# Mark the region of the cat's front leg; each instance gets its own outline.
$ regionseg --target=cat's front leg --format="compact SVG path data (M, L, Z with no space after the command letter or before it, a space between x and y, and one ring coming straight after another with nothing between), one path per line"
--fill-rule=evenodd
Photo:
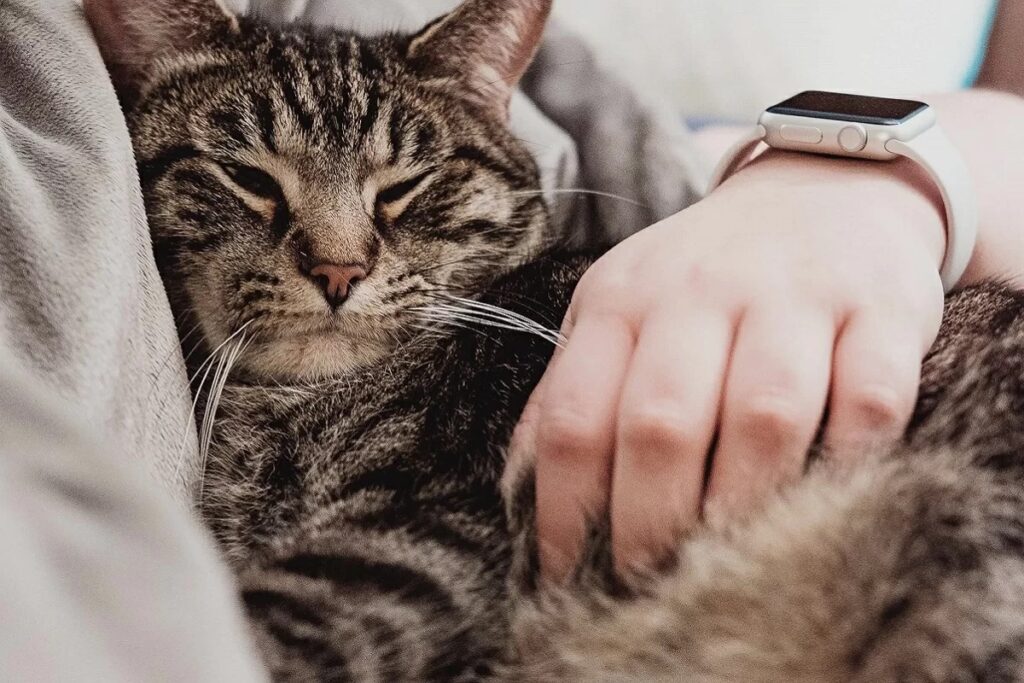
M508 549L490 533L488 520L468 520L463 513L420 508L405 521L390 514L358 519L319 520L239 573L240 592L258 648L275 681L483 681L503 654L508 629L507 600L501 582Z

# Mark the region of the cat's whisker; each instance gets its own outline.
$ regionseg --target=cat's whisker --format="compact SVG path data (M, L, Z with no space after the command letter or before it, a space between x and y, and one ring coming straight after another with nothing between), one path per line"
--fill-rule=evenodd
M650 206L638 200L613 193L602 191L579 188L562 188L558 189L554 189L530 191L518 191L509 193L513 196L561 195L592 196L620 201L647 210L651 210Z
M201 334L200 336L192 345L184 356L185 363L187 364L195 353L202 345L204 341ZM201 329L201 323L197 323L192 329L181 341L182 345L188 342L192 336Z
M435 306L434 310L456 319L471 321L511 330L543 334L549 333L545 328L524 323L520 321L479 311L469 311L457 307Z
M445 297L461 306L474 309L491 314L500 318L508 318L522 323L525 325L549 332L560 334L557 330L552 330L532 319L526 316L504 308L491 304L461 297L450 295L446 295Z
M550 303L546 303L535 297L530 296L524 293L502 292L502 298L510 300L533 316L536 316L535 320L544 326L550 328L558 328L561 326L560 321L551 308Z
M460 326L473 324L531 334L560 347L564 346L566 339L557 331L546 328L526 317L499 307L456 297L446 297L451 303L434 304L416 309L426 319L435 323Z
M252 325L253 321L250 320L241 326L240 328L230 335L213 350L206 359L199 367L189 380L190 385L193 382L200 372L202 372L205 366L215 361L218 353L234 339Z
M483 330L478 327L474 327L469 324L450 319L440 319L428 320L430 322L434 322L438 324L465 330L482 336L494 342L495 338ZM436 328L428 328L433 334L440 334Z
M444 334L434 327L423 324L412 324L411 328L427 334L432 338L443 338Z
M232 339L222 352L210 389L204 411L204 415L201 427L199 452L200 458L200 477L198 487L198 505L202 505L208 456L213 434L213 428L216 415L224 389L231 371L242 353L247 349L252 340L243 335Z
M243 325L215 348L203 362L189 380L188 384L191 386L199 374L203 373L202 379L195 390L194 398L191 405L190 415L195 415L196 409L203 394L203 388L214 367L214 363L225 346L244 332L253 322L249 321ZM175 473L175 479L181 479L181 468L188 459L185 454L188 446L190 429L192 421L188 420L185 427L179 452L178 467Z
M526 316L495 305L448 294L442 294L431 297L449 302L447 305L454 311L464 314L472 314L525 329L558 336L564 344L565 340L557 330L551 329ZM442 310L447 310L444 303L437 307Z
M211 361L215 356L217 352L213 352L196 373L197 376L202 370L203 366L207 366L205 371L195 391L189 415L194 416L200 399L202 395L202 391L210 374L214 367ZM186 423L179 452L178 463L178 468L175 473L175 478L179 479L181 474L180 469L187 461L186 452L188 446L191 427L194 423L190 418ZM194 380L195 374L189 384Z
M152 384L145 400L147 404L152 400L154 394L163 388L164 373L173 368L177 369L181 367L174 365L174 361L181 359L181 349L202 326L197 322L188 332L181 336L180 344L172 351L153 375ZM160 404L160 409L157 414L161 413L169 401L178 400L184 395L184 391L176 394L172 392L164 397ZM186 364L203 342L201 337L192 346L184 358Z

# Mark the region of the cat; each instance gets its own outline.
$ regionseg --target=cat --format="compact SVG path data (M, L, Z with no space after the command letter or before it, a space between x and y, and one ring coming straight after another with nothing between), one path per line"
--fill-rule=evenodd
M659 574L627 583L609 571L606 524L597 519L585 558L570 585L556 590L537 583L531 464L506 469L505 452L515 424L558 339L524 318L553 327L566 311L575 285L596 255L570 253L553 245L535 163L506 125L510 93L530 63L550 10L551 0L469 0L415 34L373 37L304 26L272 27L228 11L218 0L86 0L85 8L130 122L157 260L187 349L194 335L207 358L220 358L212 388L196 397L207 461L197 503L233 570L259 652L275 680L422 681L789 681L1018 680L1024 678L1024 379L1024 295L993 283L950 297L942 333L927 360L915 419L900 445L843 467L820 458L807 477L746 519L713 522L680 543L675 563ZM210 376L211 360L192 368Z

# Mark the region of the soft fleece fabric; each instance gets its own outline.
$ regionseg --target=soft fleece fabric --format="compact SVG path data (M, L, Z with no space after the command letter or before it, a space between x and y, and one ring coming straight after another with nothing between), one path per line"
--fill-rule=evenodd
M171 315L154 263L128 133L111 84L80 10L67 0L0 0L0 350L50 392L66 401L69 412L91 424L106 442L148 465L169 490L182 491L193 475L196 449L183 364Z
M127 132L97 50L79 10L68 0L0 0L0 540L0 679L16 681L258 681L265 677L251 648L226 568L183 502L194 445L182 362L168 306L153 263Z

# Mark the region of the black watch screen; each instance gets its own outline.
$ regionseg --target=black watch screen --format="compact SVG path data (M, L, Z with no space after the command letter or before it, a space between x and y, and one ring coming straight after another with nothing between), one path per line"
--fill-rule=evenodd
M881 125L899 125L927 108L927 104L918 101L854 95L821 91L805 91L768 109L769 113Z

